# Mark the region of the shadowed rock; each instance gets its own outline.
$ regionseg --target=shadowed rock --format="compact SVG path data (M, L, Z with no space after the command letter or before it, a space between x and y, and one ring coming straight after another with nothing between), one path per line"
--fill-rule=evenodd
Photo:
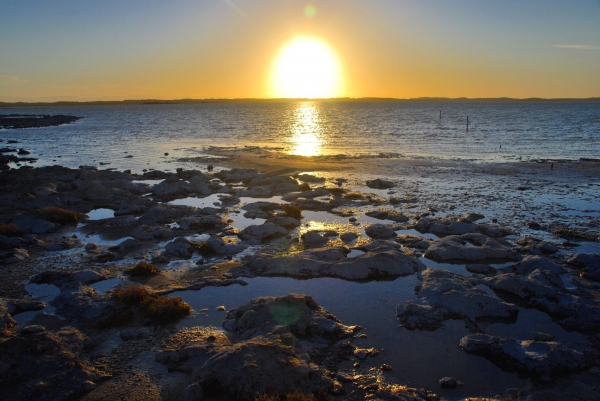
M104 378L85 357L85 349L87 342L87 337L77 330L71 327L66 327L54 333L42 332L16 336L10 338L0 344L0 386L3 400L72 400L96 387L96 383Z
M238 232L238 237L245 241L251 245L257 245L267 240L280 236L286 235L288 231L282 227L271 223L265 223L261 225L255 225L247 227L239 233Z
M503 369L516 372L523 375L537 377L560 373L572 372L585 369L589 366L585 353L590 350L577 346L573 348L557 342L527 340L522 341L511 338L498 337L485 334L472 334L461 338L460 345L465 352L485 357L493 363Z
M428 248L425 257L439 262L455 260L478 261L489 259L503 259L520 260L521 256L510 248L496 240L488 237L482 234L472 233L457 236L453 235L435 240Z
M453 319L461 319L476 325L477 319L485 317L512 318L516 317L519 308L515 305L504 302L498 298L489 295L482 290L475 288L475 281L455 273L436 269L431 269L422 272L421 284L417 291L418 301L408 301L397 307L397 315L401 323L409 329L418 329L433 330L439 328L444 320Z
M335 247L310 250L296 255L277 257L262 255L257 255L250 258L241 266L230 271L230 273L249 277L260 276L268 276L317 277L334 277L349 280L364 280L409 275L425 269L424 265L413 257L405 254L400 251L397 244L387 247L379 247L353 258L345 258L350 249L343 247Z
M176 350L160 352L155 359L172 369L193 371L193 383L201 383L205 390L209 387L216 386L225 389L238 399L253 400L257 393L261 394L268 390L283 394L299 390L306 394L330 390L335 386L327 366L336 367L342 357L352 354L354 348L349 341L357 327L345 326L336 318L316 303L311 297L292 294L284 297L266 297L253 299L245 305L229 311L222 327L235 336L233 343L217 333L207 336L206 340L184 345Z

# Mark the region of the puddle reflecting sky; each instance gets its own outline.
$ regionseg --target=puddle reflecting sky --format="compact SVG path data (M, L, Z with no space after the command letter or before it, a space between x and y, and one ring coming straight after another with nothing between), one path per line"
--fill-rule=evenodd
M461 338L470 333L465 329L463 321L448 321L443 328L434 332L410 331L400 327L396 315L396 306L408 300L416 299L413 288L420 283L414 275L390 281L359 283L330 278L303 280L282 277L245 279L249 286L207 287L199 291L178 292L171 295L182 297L196 312L208 307L208 310L180 322L178 327L206 326L210 325L220 327L227 313L215 309L222 304L228 310L242 305L253 298L261 296L280 296L292 293L312 295L318 303L336 316L345 324L363 326L368 338L355 340L355 344L361 347L385 348L379 356L367 359L362 366L380 366L383 362L392 365L394 369L388 374L400 383L433 389L446 396L493 395L511 387L523 387L526 382L511 374L503 372L485 359L464 353L458 345ZM438 390L438 379L451 375L466 384L454 390Z

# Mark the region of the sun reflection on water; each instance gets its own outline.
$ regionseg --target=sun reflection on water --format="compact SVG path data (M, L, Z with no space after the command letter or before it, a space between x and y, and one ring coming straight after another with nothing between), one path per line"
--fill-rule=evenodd
M312 102L305 102L298 105L294 113L294 117L289 129L291 134L289 141L291 145L290 154L301 156L318 156L322 154L322 148L324 144L323 135L323 129L319 110L316 104Z

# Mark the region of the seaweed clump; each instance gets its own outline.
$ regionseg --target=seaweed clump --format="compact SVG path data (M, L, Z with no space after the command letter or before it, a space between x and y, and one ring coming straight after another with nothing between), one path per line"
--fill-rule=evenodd
M554 231L554 235L561 238L568 239L570 238L577 239L589 240L593 238L592 237L583 233L577 231L566 229L560 229Z
M38 212L39 216L43 219L49 221L61 224L61 225L72 224L77 224L79 220L79 216L76 212L68 210L53 206L41 208Z
M111 297L117 301L129 306L139 308L143 315L156 323L165 324L171 323L191 314L191 307L180 297L161 297L155 294L151 293L145 288L141 286L131 286L121 289L113 290Z
M284 211L287 216L300 220L302 217L300 208L294 205L289 204L284 206Z
M159 274L159 270L157 269L155 265L149 263L144 261L140 261L132 268L126 271L130 276L141 276L141 277L154 275Z
M3 235L7 237L21 237L24 233L20 230L18 228L15 224L10 223L8 224L0 224L0 235Z

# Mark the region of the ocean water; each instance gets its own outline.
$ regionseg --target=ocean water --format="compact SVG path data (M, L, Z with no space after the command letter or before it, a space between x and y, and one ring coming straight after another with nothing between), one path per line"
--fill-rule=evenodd
M173 157L197 155L209 146L228 147L258 146L290 154L310 156L329 155L400 155L406 157L500 161L518 160L600 158L600 102L351 102L289 101L291 102L211 103L185 105L144 105L2 108L0 114L18 113L27 114L67 114L85 117L75 124L56 127L14 130L0 130L0 139L21 141L18 145L32 151L32 156L40 158L38 165L57 164L74 167L85 164L111 163L110 167L127 168L155 167ZM470 131L466 132L467 115Z

